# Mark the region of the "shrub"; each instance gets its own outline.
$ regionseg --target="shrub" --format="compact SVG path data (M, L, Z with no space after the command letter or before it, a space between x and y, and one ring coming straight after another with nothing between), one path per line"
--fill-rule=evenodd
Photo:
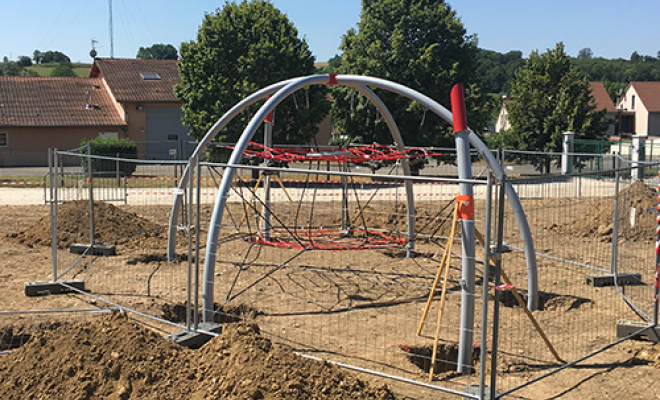
M90 141L84 140L80 143L80 147L85 147L91 142L91 151L92 155L130 159L137 159L137 147L135 143L127 139L118 139L98 137ZM95 175L114 175L117 169L117 162L114 160L96 159L92 159L92 168ZM136 169L136 163L120 161L119 164L119 171L127 177L132 175ZM88 162L86 158L81 161L84 173L88 173Z

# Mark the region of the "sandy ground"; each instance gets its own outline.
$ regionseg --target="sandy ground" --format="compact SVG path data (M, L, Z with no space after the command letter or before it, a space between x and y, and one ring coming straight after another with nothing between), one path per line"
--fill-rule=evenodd
M426 382L428 377L428 352L432 344L439 307L439 293L434 301L421 336L414 335L446 242L419 243L420 258L412 260L401 257L401 252L383 249L357 252L308 252L298 256L296 249L252 248L242 239L231 240L231 229L224 231L216 269L216 302L231 299L224 307L241 305L256 312L249 317L259 324L263 335L271 340L320 357ZM543 309L533 312L561 356L567 360L576 359L615 340L614 321L637 318L613 289L584 286L585 268L539 257ZM136 238L116 240L120 254L112 258L88 258L65 277L85 279L91 293L159 317L166 317L171 306L185 302L185 262L164 262L164 242ZM532 399L600 399L613 398L640 399L660 398L657 386L660 369L658 345L632 340L517 392L512 397ZM52 248L11 237L47 217L48 206L19 198L36 198L36 189L1 189L0 201L10 198L13 205L0 204L0 302L5 310L79 309L102 306L101 302L79 294L30 298L23 296L23 283L49 279ZM536 250L550 257L574 259L591 268L607 267L601 260L609 259L610 245L594 233L582 235L581 226L603 231L602 224L576 223L580 218L600 218L587 212L599 208L598 200L545 199L524 202L535 237ZM499 388L506 389L527 382L559 365L553 358L519 307L512 307L511 296L503 295L497 376ZM460 257L455 247L450 273L440 344L442 352L433 383L461 391L465 384L477 384L477 375L456 376L450 352L455 349L460 311ZM652 274L645 265L650 257L636 259L653 251L652 241L621 238L621 268L631 268L638 263L645 282L652 282ZM167 222L169 206L117 206L121 211L157 225ZM415 386L386 381L397 398L457 398ZM526 287L526 271L519 252L505 255L505 270L517 287ZM377 211L365 218L371 226L396 224L388 205L373 205ZM648 286L626 289L626 294L649 310ZM71 265L76 258L63 249L57 251L61 272ZM507 241L517 245L512 216L506 216ZM419 204L429 219L436 215L438 203ZM0 365L7 371L7 364L25 362L13 355L0 358ZM317 210L316 218L332 221L332 208ZM274 210L287 221L298 217L290 210ZM381 386L384 380L361 374L361 378ZM109 389L108 399L122 390L120 384ZM84 241L85 219L76 224ZM481 310L478 303L476 317L478 330ZM235 219L240 219L242 209L234 209ZM242 379L254 382L259 376ZM288 398L303 398L290 393Z

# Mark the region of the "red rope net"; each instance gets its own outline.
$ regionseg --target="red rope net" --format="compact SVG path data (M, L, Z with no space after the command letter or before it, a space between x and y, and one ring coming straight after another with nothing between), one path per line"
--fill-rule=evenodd
M390 236L384 233L360 228L341 229L337 228L321 228L312 229L299 228L294 232L282 229L272 229L267 238L261 233L246 238L251 244L267 245L281 248L307 250L320 250L337 251L358 250L391 248L404 246L407 241L405 237Z
M375 143L365 146L357 146L345 148L332 148L323 150L295 147L267 147L251 141L248 148L244 151L244 155L250 158L266 159L281 162L297 162L314 160L319 161L349 162L354 163L363 163L371 161L381 161L390 160L423 158L427 156L440 156L443 154L428 151L422 148L416 147L408 148L402 151L398 151L392 146ZM235 147L229 147L231 150Z

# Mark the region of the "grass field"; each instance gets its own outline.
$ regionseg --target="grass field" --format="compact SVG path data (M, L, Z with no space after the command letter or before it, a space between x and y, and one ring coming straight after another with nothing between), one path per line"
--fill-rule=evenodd
M43 76L48 77L57 65L57 63L50 63L48 64L44 64L34 65L26 69L31 70L37 72L39 76ZM85 77L89 76L89 72L92 64L76 63L71 64L77 76L81 77Z

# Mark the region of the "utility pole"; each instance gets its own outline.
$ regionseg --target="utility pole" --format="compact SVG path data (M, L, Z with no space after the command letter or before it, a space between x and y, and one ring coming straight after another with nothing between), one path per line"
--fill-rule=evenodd
M113 21L112 4L112 0L109 0L109 23L110 43L110 57L114 59L114 48L113 29Z

